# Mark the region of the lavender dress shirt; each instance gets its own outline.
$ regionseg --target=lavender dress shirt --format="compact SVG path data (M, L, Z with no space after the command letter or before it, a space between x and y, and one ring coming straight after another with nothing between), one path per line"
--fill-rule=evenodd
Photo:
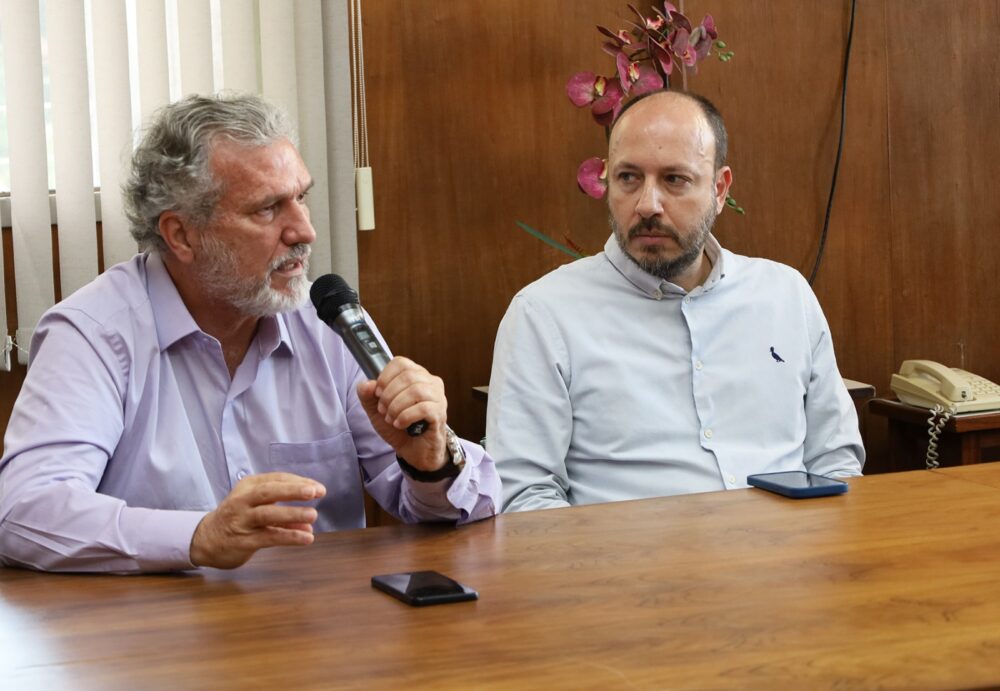
M402 474L391 447L373 430L355 391L364 376L339 337L318 319L311 304L262 320L245 358L231 379L218 341L199 329L180 297L158 254L142 254L114 267L45 314L34 333L27 376L9 422L0 467L0 563L56 571L142 572L192 568L188 550L196 525L246 475L280 470L313 478L327 486L327 495L316 503L318 532L365 527L363 490L387 510L406 522L425 520L468 522L492 515L500 504L500 482L493 462L478 445L463 441L468 463L458 478L431 483L414 482Z

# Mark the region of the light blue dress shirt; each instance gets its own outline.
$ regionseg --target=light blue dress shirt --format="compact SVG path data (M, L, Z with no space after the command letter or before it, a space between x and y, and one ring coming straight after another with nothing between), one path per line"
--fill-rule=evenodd
M327 495L318 502L318 532L364 527L363 490L403 521L438 520L473 521L493 514L501 493L495 467L479 446L464 442L467 464L456 479L423 484L404 477L388 444L374 431L356 395L356 385L364 376L341 339L317 318L312 304L263 320L244 359L231 379L218 341L200 330L183 303L158 254L144 254L116 266L45 314L32 339L29 370L8 426L0 468L0 559L3 563L52 570L132 572L191 568L188 548L197 523L246 475L280 470L312 478L326 485Z
M502 477L505 512L746 487L748 474L796 470L836 476L860 475L864 457L856 412L838 371L828 326L813 292L798 272L775 262L738 256L721 248L712 236L705 247L713 266L705 283L689 292L640 270L610 237L603 253L562 266L516 294L501 324L496 341L488 402L487 447Z

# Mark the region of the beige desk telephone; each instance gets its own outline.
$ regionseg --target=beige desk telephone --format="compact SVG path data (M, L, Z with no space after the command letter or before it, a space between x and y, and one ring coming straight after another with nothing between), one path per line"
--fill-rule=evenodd
M891 387L901 402L930 409L939 404L945 411L959 414L1000 409L1000 386L981 377L956 368L950 368L930 360L907 360L902 363L899 373L892 376Z
M947 421L954 415L1000 409L1000 386L983 378L960 369L947 367L929 360L910 360L902 362L899 374L893 374L890 385L901 402L930 409L931 413L928 419L928 446L926 456L926 467L931 470L939 466L938 441Z

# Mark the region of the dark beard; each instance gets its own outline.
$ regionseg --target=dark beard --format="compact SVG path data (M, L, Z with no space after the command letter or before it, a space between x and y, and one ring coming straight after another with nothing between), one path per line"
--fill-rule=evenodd
M662 280L672 281L689 269L701 254L717 215L712 205L689 237L683 239L676 228L664 224L656 218L650 218L639 222L628 230L627 237L623 237L614 218L610 216L610 224L616 239L624 254L642 270ZM637 258L628 251L628 242L641 232L654 230L674 240L682 251L679 256L672 258L662 258L655 253L642 254Z

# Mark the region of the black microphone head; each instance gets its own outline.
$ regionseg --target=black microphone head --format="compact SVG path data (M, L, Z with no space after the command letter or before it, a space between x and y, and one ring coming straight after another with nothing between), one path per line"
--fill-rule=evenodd
M357 294L343 278L335 274L327 274L318 278L313 284L310 290L310 297L321 319L325 321L334 317L339 309L345 305L359 305L359 299Z

